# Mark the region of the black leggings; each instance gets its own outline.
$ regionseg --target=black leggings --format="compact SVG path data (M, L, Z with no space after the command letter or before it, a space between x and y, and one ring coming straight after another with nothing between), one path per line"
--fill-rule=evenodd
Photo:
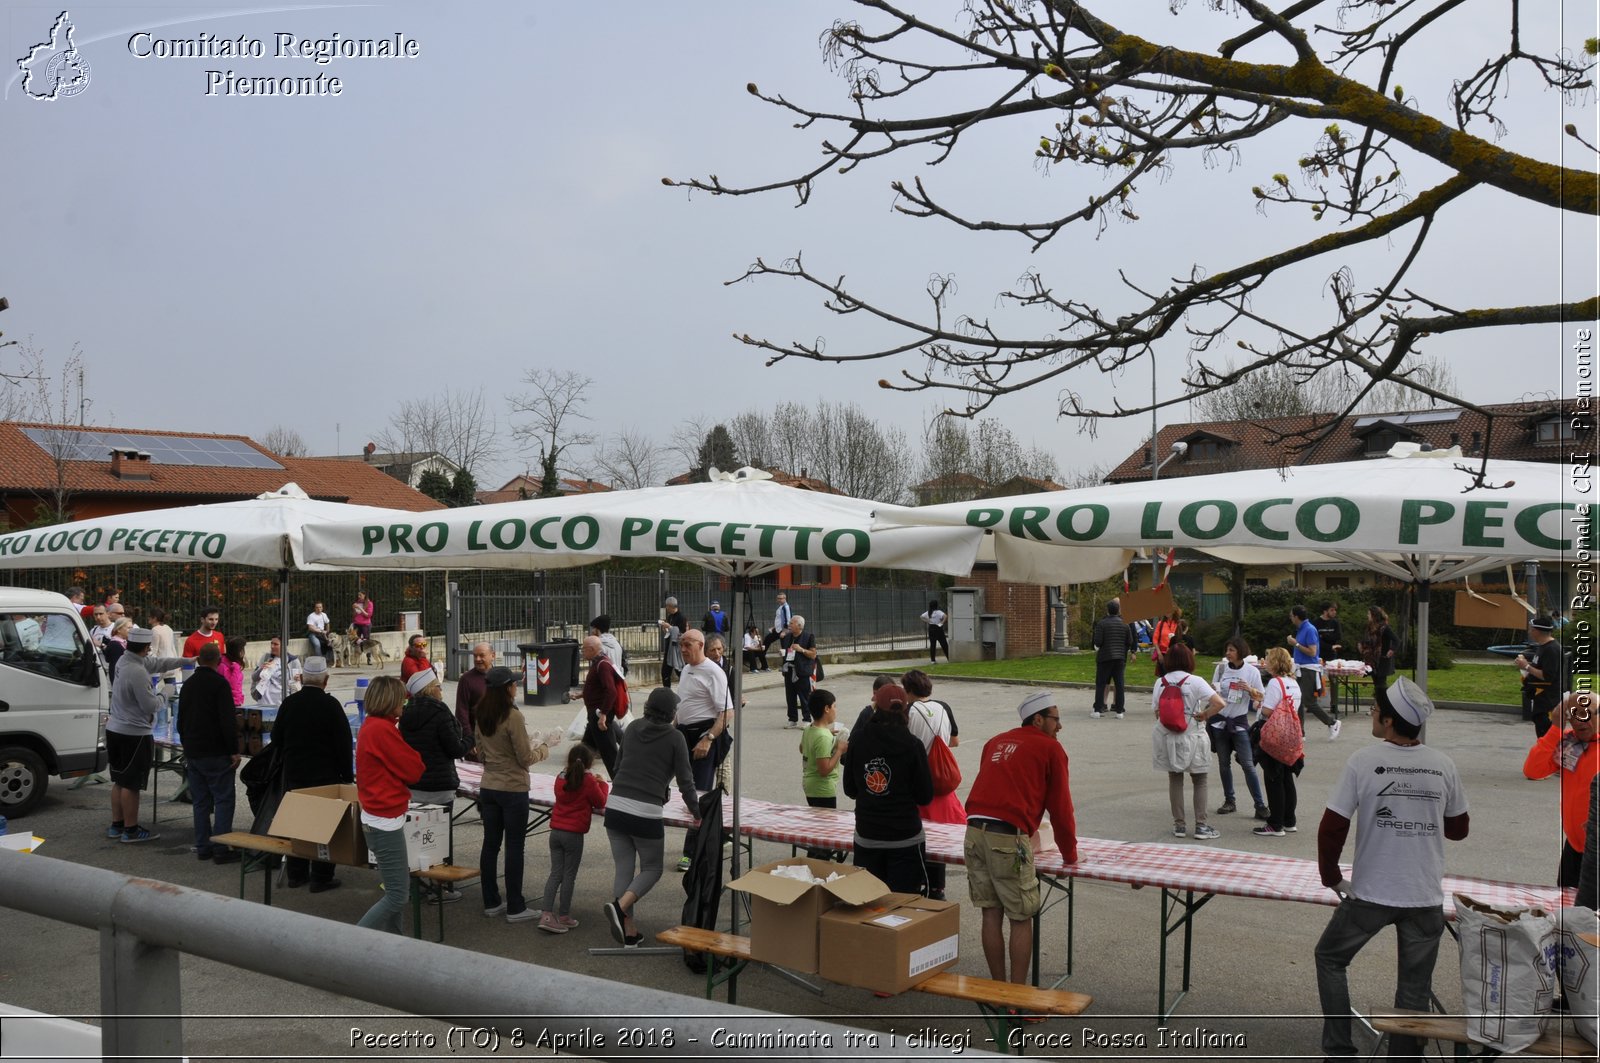
M950 654L949 647L946 634L942 626L930 625L928 627L928 643L931 661L937 662L937 650L942 648L948 661Z

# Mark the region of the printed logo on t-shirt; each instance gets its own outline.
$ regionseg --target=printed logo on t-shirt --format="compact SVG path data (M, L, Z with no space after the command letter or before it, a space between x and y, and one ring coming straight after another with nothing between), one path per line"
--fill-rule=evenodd
M1391 797L1398 797L1415 800L1438 801L1444 796L1436 790L1405 781L1397 780L1386 783L1378 792L1378 796Z
M882 795L888 792L892 775L888 762L883 758L873 758L867 762L864 768L863 782L869 792L875 795Z

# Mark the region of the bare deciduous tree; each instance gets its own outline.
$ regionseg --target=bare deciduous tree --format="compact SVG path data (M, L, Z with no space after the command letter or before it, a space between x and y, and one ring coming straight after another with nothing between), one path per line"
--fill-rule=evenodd
M453 392L447 388L439 394L404 400L391 416L389 425L375 436L373 440L380 450L395 453L420 454L439 453L461 469L474 470L495 456L500 442L498 419L480 388L472 392Z
M662 483L663 454L654 441L642 433L632 429L626 429L603 443L596 456L596 463L615 487L622 489L636 489L658 486Z
M27 418L54 425L40 445L51 460L51 477L48 483L34 491L36 498L34 525L49 525L72 520L69 463L78 459L78 448L83 439L81 428L88 407L92 404L84 392L84 362L81 347L75 344L70 355L50 372L51 364L31 342L18 345L19 357L27 367L26 379L32 391L26 404Z
M830 363L917 358L884 388L954 392L956 414L976 416L1000 396L1042 385L1061 387L1060 413L1087 419L1133 415L1226 389L1275 364L1301 382L1335 369L1359 380L1348 405L1353 410L1383 381L1398 379L1423 337L1528 324L1591 320L1600 315L1600 297L1532 305L1470 305L1444 281L1418 281L1416 263L1436 228L1469 225L1486 246L1495 242L1496 201L1511 197L1570 215L1600 216L1600 190L1593 179L1594 147L1570 124L1567 148L1544 136L1543 158L1518 153L1501 141L1501 108L1514 71L1563 95L1572 107L1593 99L1594 39L1537 55L1524 20L1552 18L1543 8L1464 0L1343 0L1334 19L1325 0L1296 0L1277 10L1261 0L1214 0L1186 15L1222 41L1200 49L1127 33L1114 22L1126 9L1092 0L966 0L958 25L887 0L855 0L861 20L840 19L821 36L825 57L847 80L852 105L839 111L748 88L801 129L821 132L821 157L773 183L726 185L717 176L664 182L726 196L789 190L805 205L816 183L888 158L933 166L975 150L992 166L995 141L978 127L1036 145L1030 164L1062 178L1060 206L1041 218L995 218L984 201L961 203L971 184L938 187L939 169L891 183L894 210L911 217L1010 236L1035 253L1071 229L1105 235L1113 224L1137 224L1141 202L1182 164L1254 166L1260 177L1238 183L1237 199L1271 220L1269 242L1225 263L1119 270L1120 300L1078 296L1076 278L1050 279L1033 266L997 300L1002 308L1040 315L1038 327L1021 330L957 308L953 276L933 275L924 314L880 303L833 271L812 269L799 255L775 265L759 258L741 278L782 278L822 293L830 312L889 326L894 338L861 350L737 335L776 362L792 357ZM1182 394L1150 403L1097 405L1083 398L1073 381L1125 368L1174 339L1186 339L1191 352ZM1454 55L1450 25L1469 18L1506 28L1505 51L1485 61L1466 57L1454 84L1401 85L1396 72L1416 53ZM1245 147L1271 131L1258 150L1297 144L1297 166L1245 160ZM1450 390L1413 375L1404 385L1431 400L1461 401ZM1374 252L1383 275L1358 283L1353 262ZM1309 281L1325 295L1322 306L1306 312L1294 297ZM1226 247L1229 233L1189 233L1198 246ZM1195 226L1236 224L1219 209ZM1233 368L1218 368L1227 349L1246 352Z
M263 446L277 455L288 457L306 456L309 452L308 446L298 430L279 424L273 426L262 439Z
M594 435L577 429L577 423L590 420L583 411L587 403L587 391L593 382L591 378L570 370L530 369L524 374L524 381L532 390L508 397L512 416L526 416L526 421L512 426L513 435L525 445L535 448L541 472L541 497L555 497L558 493L562 457L570 448L591 445L594 441Z

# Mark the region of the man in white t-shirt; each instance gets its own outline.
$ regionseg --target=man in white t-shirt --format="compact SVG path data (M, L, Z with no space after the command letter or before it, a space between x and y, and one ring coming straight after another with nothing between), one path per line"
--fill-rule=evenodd
M329 635L331 622L329 616L325 613L323 602L317 600L311 613L307 615L305 622L309 639L312 645L312 656L319 656L329 661L333 660L332 645Z
M727 676L722 667L706 656L706 635L697 629L690 629L680 636L679 644L684 662L679 674L679 700L675 726L683 735L689 750L696 789L703 794L714 788L717 768L726 752L727 743L721 739L734 718ZM698 832L694 827L686 830L684 852L677 867L681 873L689 870Z
M1429 1005L1432 975L1445 922L1443 909L1444 841L1466 839L1469 827L1468 805L1455 764L1446 755L1423 745L1418 735L1434 707L1422 690L1402 676L1387 689L1375 688L1371 733L1383 743L1362 748L1350 757L1329 797L1318 835L1318 863L1322 881L1342 898L1314 951L1323 1022L1322 1049L1328 1058L1354 1058L1347 970L1354 956L1386 926L1394 925L1398 935L1395 1007L1426 1011ZM1351 880L1346 880L1338 862L1352 821L1358 826ZM1392 1035L1390 1055L1419 1055L1423 1044L1415 1039Z

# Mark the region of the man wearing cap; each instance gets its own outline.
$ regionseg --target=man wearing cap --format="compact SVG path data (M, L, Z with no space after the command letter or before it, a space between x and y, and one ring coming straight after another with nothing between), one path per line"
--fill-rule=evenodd
M1550 712L1561 702L1564 689L1563 652L1561 644L1553 637L1554 622L1547 614L1538 614L1529 622L1528 632L1532 655L1520 654L1514 660L1522 675L1522 690L1524 701L1524 718L1532 720L1538 738L1542 738L1552 726Z
M727 614L723 612L719 600L712 600L708 611L702 618L701 630L705 635L722 634L727 634L729 618Z
M1595 710L1600 694L1594 691L1575 691L1566 695L1549 715L1550 726L1538 738L1525 759L1523 770L1527 779L1536 780L1559 774L1563 840L1556 884L1561 887L1578 887L1586 845L1586 832L1590 817L1590 787L1600 769L1600 745L1595 742L1597 728ZM1577 903L1592 907L1593 896Z
M196 857L225 864L239 860L239 852L212 844L212 837L232 831L236 800L236 770L240 760L238 719L229 682L218 670L222 655L214 643L208 643L200 650L194 675L186 681L180 693L177 727L184 748L187 779L192 803Z
M664 604L665 614L658 622L662 643L661 686L670 688L673 676L680 672L684 661L680 647L680 640L687 628L687 620L680 611L676 597L667 597Z
M971 902L982 911L982 946L991 977L996 981L1026 982L1033 944L1033 919L1040 909L1040 893L1029 839L1038 829L1044 813L1048 811L1063 863L1072 864L1078 860L1075 815L1070 791L1067 755L1059 740L1061 718L1055 695L1044 691L1028 694L1018 707L1020 726L989 739L983 749L979 771L966 801L968 817L964 848ZM1010 924L1009 954L1004 933L1006 921Z
M272 746L280 751L283 792L302 788L353 782L353 743L350 725L340 701L326 691L330 670L326 659L315 655L306 659L302 667L303 687L286 698L279 709L272 733ZM311 892L319 893L338 887L332 863L310 861L304 858L290 857L286 859L285 878L288 888L298 888L309 883Z
M1371 734L1383 742L1361 748L1349 757L1327 801L1317 840L1320 880L1339 895L1341 901L1315 948L1317 983L1324 1019L1321 1049L1328 1058L1354 1058L1347 967L1359 951L1386 926L1395 925L1398 939L1395 1007L1422 1010L1429 1008L1431 979L1445 922L1443 909L1444 841L1466 839L1469 826L1468 805L1456 767L1449 757L1420 743L1420 729L1434 708L1424 691L1402 676L1386 689L1375 687ZM1356 846L1350 880L1345 879L1339 861L1352 821L1356 823ZM1420 1056L1421 1041L1392 1034L1390 1056Z
M120 668L111 690L110 710L106 726L106 745L112 782L111 801L113 818L105 837L133 844L156 839L160 835L141 827L138 821L142 790L148 782L154 749L153 724L163 703L152 684L152 676L193 662L188 658L165 658L151 656L153 633L147 628L130 629L124 667Z
M292 693L301 688L302 670L300 659L292 654L283 658L281 638L273 637L269 649L252 672L251 681L251 695L257 704L272 706L281 704L287 693ZM286 692L284 676L286 672L288 676Z

